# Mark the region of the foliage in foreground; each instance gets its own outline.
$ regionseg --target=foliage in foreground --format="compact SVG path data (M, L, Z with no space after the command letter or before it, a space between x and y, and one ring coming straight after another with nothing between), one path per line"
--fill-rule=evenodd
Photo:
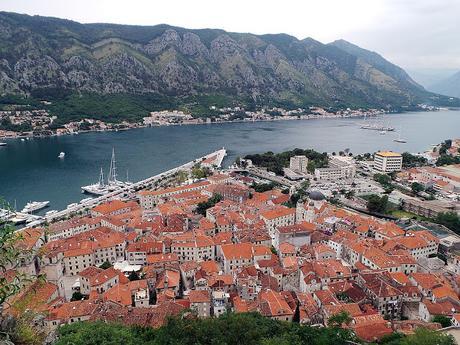
M166 325L158 329L125 326L117 324L108 324L101 322L88 323L84 322L67 325L59 329L60 338L54 345L110 345L114 344L135 345L185 345L189 344L212 345L299 345L339 345L350 344L346 341L359 342L349 330L342 329L337 326L322 328L303 326L296 323L281 322L266 318L257 313L236 314L230 313L217 318L195 319L171 318ZM380 344L393 345L426 345L430 344L447 345L456 344L450 336L419 328L414 335L406 336L396 333L382 339Z
M114 324L106 324L101 322L91 323L77 323L60 328L60 338L55 345L106 345L117 344L132 345L155 344L168 345L197 344L205 345L210 344L235 345L283 344L336 345L346 344L346 340L354 339L350 331L337 328L314 328L293 323L275 321L264 317L257 313L237 314L229 313L218 318L198 319L189 319L173 318L164 326L156 330L148 328L130 327Z

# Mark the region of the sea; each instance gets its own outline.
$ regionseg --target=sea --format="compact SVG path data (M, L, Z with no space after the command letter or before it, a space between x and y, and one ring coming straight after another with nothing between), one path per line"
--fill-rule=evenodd
M269 151L279 152L295 148L312 149L322 152L338 152L347 149L354 154L387 150L416 153L429 150L431 146L449 138L460 138L460 110L441 110L443 111L388 114L376 120L357 118L336 118L259 122L153 127L114 132L91 132L72 135L38 138L22 141L18 139L5 140L8 146L0 147L0 196L19 210L29 201L50 201L50 209L63 210L67 205L87 197L81 193L80 186L97 183L101 167L107 177L112 149L115 149L118 180L137 181L174 167L223 147L227 149L228 157L223 161L224 166L231 165L238 156ZM371 124L376 121L394 127L395 131L382 134L378 131L361 129L360 125L366 121ZM398 143L393 140L401 137L408 143ZM58 158L59 152L65 152L65 159Z

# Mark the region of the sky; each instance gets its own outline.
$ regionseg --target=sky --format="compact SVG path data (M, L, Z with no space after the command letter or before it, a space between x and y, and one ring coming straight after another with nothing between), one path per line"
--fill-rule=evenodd
M460 70L460 0L276 0L122 0L0 0L0 10L37 15L51 16L69 19L84 23L105 22L110 23L144 25L154 25L163 23L189 28L218 28L235 32L249 32L257 34L274 33L287 33L300 39L311 37L324 43L328 43L337 39L345 39L362 47L379 53L389 60L407 69L419 71Z

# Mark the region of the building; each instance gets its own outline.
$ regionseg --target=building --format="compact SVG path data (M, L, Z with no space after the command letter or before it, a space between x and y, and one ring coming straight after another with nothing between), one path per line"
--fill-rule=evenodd
M352 162L350 158L346 157L334 157L329 160L329 167L325 168L319 168L315 169L315 177L319 180L326 180L347 179L351 179L355 176L356 170L355 166Z
M290 158L290 164L289 168L293 171L299 173L307 173L308 162L308 158L305 156L294 156Z
M396 171L402 171L402 163L403 159L401 154L390 151L381 151L374 154L374 170L385 173L390 173Z

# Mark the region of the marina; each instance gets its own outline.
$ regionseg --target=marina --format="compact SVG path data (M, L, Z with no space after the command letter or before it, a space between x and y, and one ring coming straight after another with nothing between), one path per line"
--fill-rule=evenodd
M82 200L78 203L70 203L64 210L58 211L48 212L43 216L38 216L22 213L0 209L0 215L4 215L0 219L9 221L17 225L26 223L30 227L39 225L45 222L50 222L84 210L84 209L93 207L103 202L114 199L121 199L125 196L132 195L138 190L150 187L157 182L173 175L181 170L191 169L194 165L203 160L212 159L215 166L220 167L228 152L223 148L169 170L134 183L122 185L116 189L96 198L87 198Z

